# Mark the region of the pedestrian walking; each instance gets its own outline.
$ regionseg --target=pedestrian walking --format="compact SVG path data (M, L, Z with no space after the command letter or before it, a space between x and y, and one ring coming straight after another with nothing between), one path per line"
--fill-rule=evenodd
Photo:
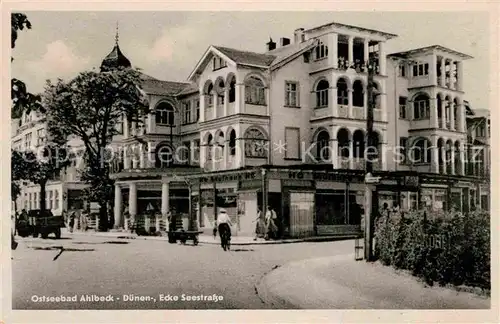
M257 210L257 217L254 221L256 222L255 232L255 236L254 241L256 241L259 235L264 234L265 230L265 222L263 218L262 217L262 213L259 207Z
M265 218L266 230L266 237L265 235L266 240L270 238L276 238L277 227L275 223L277 218L276 212L273 210L271 206L268 206Z
M76 214L74 210L72 210L69 217L69 229L70 233L72 233L74 229Z

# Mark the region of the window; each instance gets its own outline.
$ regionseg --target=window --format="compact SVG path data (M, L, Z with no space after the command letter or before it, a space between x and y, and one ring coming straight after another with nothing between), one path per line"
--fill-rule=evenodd
M315 56L316 60L322 59L328 56L328 48L323 42L319 42L321 43L315 48Z
M222 58L214 56L213 61L213 69L215 70L223 68L227 66L226 62Z
M162 125L170 125L174 126L175 124L174 114L174 110L172 106L166 102L162 102L157 106L156 111L156 123Z
M267 136L260 130L256 128L251 127L246 130L244 137L245 149L245 156L251 158L266 158L268 153L268 143Z
M59 209L59 191L55 190L54 195L54 209Z
M299 92L298 83L296 82L287 81L285 84L285 106L290 107L299 107Z
M407 99L406 97L401 97L400 95L399 100L399 118L402 119L406 119L407 117L406 109Z
M245 81L245 93L246 103L251 104L260 105L264 105L266 104L264 83L258 77L252 76Z
M316 91L316 107L327 107L328 105L328 95L329 85L328 81L324 80L322 80L317 84Z
M485 137L486 134L484 125L481 125L476 128L476 136L479 137Z
M123 134L124 124L124 118L123 116L119 116L116 125L116 130L118 134ZM150 118L149 116L148 118Z
M356 80L353 85L353 106L356 107L363 107L364 105L364 91L362 82L360 80Z
M230 155L234 156L236 152L236 134L235 130L231 130L229 138L229 145Z
M181 154L181 160L180 162L184 164L190 164L190 153L192 150L190 141L185 141L187 142L183 142L183 143L180 154Z
M33 209L38 209L38 196L36 191L34 194L33 192L34 198L33 205Z
M404 77L402 78L406 77L406 73L405 68L406 68L404 64L400 64L398 67L398 76L400 77Z
M422 95L417 96L414 101L414 119L428 119L430 116L430 106L429 97L426 95L420 94Z
M28 150L31 148L32 133L31 132L26 134L25 135L25 149Z
M192 162L199 162L200 152L200 140L195 140L194 142L192 156Z
M429 73L429 64L427 63L421 63L413 65L413 76L415 77L428 75Z
M345 79L342 78L338 80L337 85L337 104L340 105L348 105L348 88Z
M317 136L317 142L316 140L317 149L316 156L318 160L323 161L328 161L330 158L330 136L328 132L324 130L322 130Z
M183 124L189 124L191 121L191 102L189 101L183 103Z
M230 82L229 85L229 94L228 92L229 98L229 103L235 102L236 90L235 88L236 84L235 78L233 77Z
M32 193L29 193L28 196L29 197L28 200L28 206L29 210L34 209L33 207L32 209Z
M407 152L408 138L406 137L400 137L399 146L400 146L399 149L400 158L398 158L400 162L401 163L403 164L407 162Z
M42 128L42 129L37 130L37 145L41 145L44 141L45 137L45 129Z
M430 141L426 140L428 139L421 138L416 141L408 155L411 159L411 163L417 163L415 164L424 163L430 163L431 159L431 146Z
M285 158L288 159L299 159L300 157L300 130L297 128L285 128Z
M196 118L195 122L196 121L200 120L200 99L196 99L195 103L196 105Z

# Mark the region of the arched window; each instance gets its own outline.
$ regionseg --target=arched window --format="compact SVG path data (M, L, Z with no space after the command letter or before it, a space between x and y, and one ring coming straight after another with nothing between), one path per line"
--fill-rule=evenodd
M210 83L207 88L207 90L205 94L207 98L207 106L210 107L213 105L213 85L214 84Z
M454 117L454 121L452 121L454 124L456 130L459 130L459 122L460 118L459 113L460 115L459 111L458 106L459 108L458 100L456 99L454 99L453 106Z
M231 131L229 135L229 147L230 155L234 156L236 152L236 134L235 130L231 130Z
M266 135L260 130L256 128L252 128L247 129L245 133L244 139L245 143L245 156L251 158L266 158L268 153L268 140Z
M353 135L353 157L358 158L364 158L365 144L365 136L364 132L360 130L356 130Z
M173 163L173 150L169 144L164 143L160 143L156 148L155 153L155 164L156 168L165 168L171 166Z
M222 105L224 104L225 94L225 85L223 80L221 79L220 79L217 84L217 90L216 88L217 94L217 105Z
M229 84L229 101L230 103L235 102L235 97L236 91L235 87L236 83L235 77L232 77L232 78Z
M414 164L426 163L430 163L431 159L431 145L430 141L424 138L420 138L415 141L408 155L408 156L411 160L410 162Z
M340 105L348 105L348 89L347 82L345 81L346 80L342 78L338 80L337 85L337 103Z
M206 149L206 160L208 161L212 160L212 148L214 144L213 136L210 134L209 133L207 139L205 143Z
M349 132L348 130L343 128L337 133L338 148L339 152L338 155L344 158L349 158L349 154L350 146L349 142L350 142L349 136Z
M317 84L316 89L316 106L319 107L327 107L328 105L328 96L329 82L326 80L322 80Z
M428 96L424 94L419 94L414 100L414 119L428 119L430 116L430 100Z
M353 106L358 107L364 107L364 94L363 85L361 81L360 80L356 80L353 85Z
M330 158L330 137L329 133L325 130L321 130L318 134L317 136L316 143L317 152L316 157L321 161L328 161Z
M159 125L170 125L174 126L175 124L174 108L170 104L166 102L161 102L156 108L156 123Z
M324 58L328 56L328 47L322 42L320 42L318 46L315 49L315 57L317 60L320 59Z
M245 82L245 93L246 103L250 104L261 105L266 105L265 91L265 87L263 81L259 78L255 76L250 76Z

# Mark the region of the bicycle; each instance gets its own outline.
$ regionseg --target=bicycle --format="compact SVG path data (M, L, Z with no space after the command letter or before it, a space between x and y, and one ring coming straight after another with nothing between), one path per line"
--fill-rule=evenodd
M221 232L221 245L224 251L229 251L230 249L230 236L228 231L226 230L225 230Z

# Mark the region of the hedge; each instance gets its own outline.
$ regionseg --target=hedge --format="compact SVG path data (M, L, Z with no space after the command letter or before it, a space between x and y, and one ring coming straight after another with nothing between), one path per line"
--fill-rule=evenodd
M375 226L375 257L385 265L390 265L398 269L405 269L411 271L413 275L422 278L430 285L437 283L441 285L449 284L470 286L490 290L491 286L490 277L490 213L485 211L477 211L464 215L454 212L437 214L420 211L406 213L391 213L378 219Z

